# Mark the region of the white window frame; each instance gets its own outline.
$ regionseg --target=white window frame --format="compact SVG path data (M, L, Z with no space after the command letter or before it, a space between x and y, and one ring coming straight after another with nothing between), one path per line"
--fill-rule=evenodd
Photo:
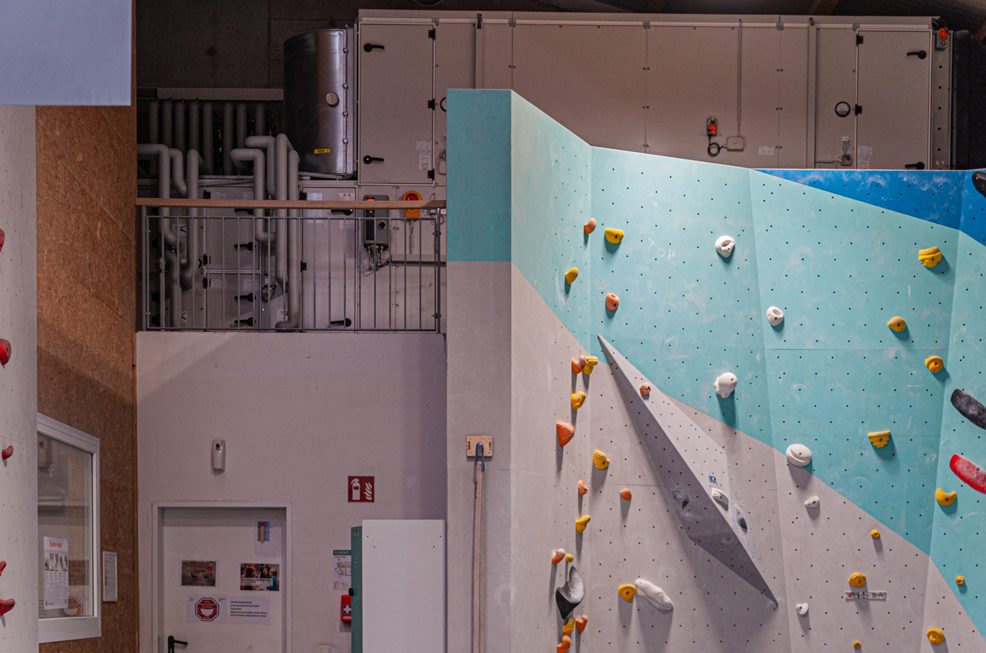
M97 438L42 414L37 413L37 433L89 453L92 457L92 478L91 517L92 535L90 556L91 564L91 604L93 608L93 616L39 619L39 643L48 643L101 637L101 588L100 491L100 444ZM43 578L38 581L44 583Z

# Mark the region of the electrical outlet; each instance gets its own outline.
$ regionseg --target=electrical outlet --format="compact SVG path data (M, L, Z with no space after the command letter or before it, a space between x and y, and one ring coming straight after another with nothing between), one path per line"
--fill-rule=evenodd
M467 457L473 460L476 456L476 448L478 444L483 444L483 455L484 459L493 457L493 437L490 435L467 435Z

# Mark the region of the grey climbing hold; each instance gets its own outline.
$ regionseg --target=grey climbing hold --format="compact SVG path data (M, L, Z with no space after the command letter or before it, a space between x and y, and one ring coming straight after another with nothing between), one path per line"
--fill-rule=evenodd
M737 376L731 372L724 372L718 376L714 382L714 389L717 395L721 398L728 398L734 391L738 382Z
M796 613L800 616L806 616L809 611L809 607L807 603L797 603L796 606Z
M820 499L817 495L813 495L804 501L804 505L806 509L811 510L817 510L820 506Z
M957 411L978 427L986 430L986 407L971 395L960 389L956 389L951 396L951 402Z
M569 567L567 580L565 584L555 590L556 603L560 613L562 621L566 621L572 613L575 608L583 601L585 590L583 581L576 567L573 565Z
M637 595L647 600L645 601L658 610L664 612L669 612L673 610L673 602L665 591L660 587L642 578L637 578L634 583L637 591Z
M713 488L710 492L712 499L717 503L724 509L728 510L729 506L729 498L723 491L718 488Z
M812 462L812 452L807 446L797 443L789 445L786 451L787 462L791 465L797 467L806 467Z

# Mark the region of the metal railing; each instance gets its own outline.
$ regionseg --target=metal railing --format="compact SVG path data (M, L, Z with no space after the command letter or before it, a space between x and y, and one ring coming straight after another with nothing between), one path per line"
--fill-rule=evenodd
M442 331L442 286L444 205L444 200L359 202L270 200L266 201L138 198L140 238L139 272L141 324L143 330L317 331Z

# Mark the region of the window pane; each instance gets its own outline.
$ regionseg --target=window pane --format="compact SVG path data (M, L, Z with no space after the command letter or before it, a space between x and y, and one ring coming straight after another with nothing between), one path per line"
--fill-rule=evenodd
M92 505L93 489L92 454L54 439L39 434L38 489L39 549L39 617L43 619L93 615Z

